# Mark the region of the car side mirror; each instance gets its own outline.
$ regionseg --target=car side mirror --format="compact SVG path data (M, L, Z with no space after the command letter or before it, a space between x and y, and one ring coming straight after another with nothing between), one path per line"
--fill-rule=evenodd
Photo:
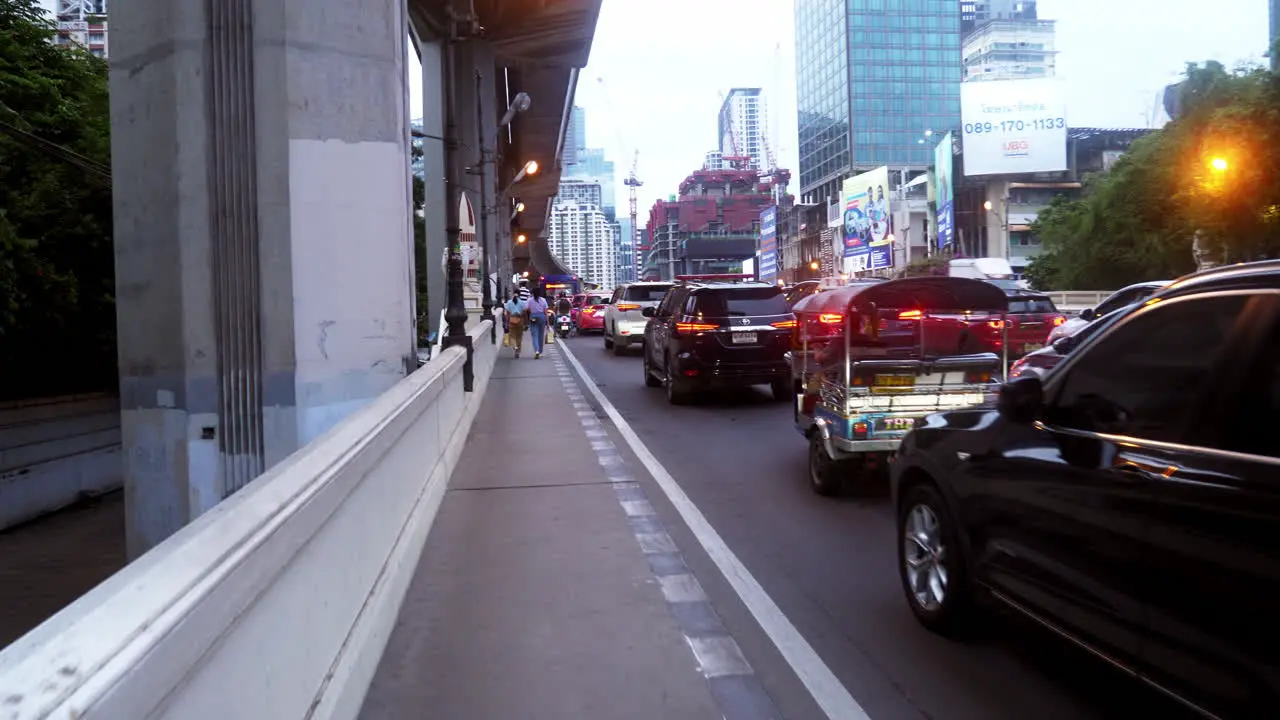
M656 307L646 307L641 310L642 316L648 318L652 318L656 316Z
M1093 308L1089 308L1082 311L1079 315L1081 319L1086 321L1090 321L1094 320L1097 316L1096 310Z
M1009 381L1002 386L998 400L997 409L1001 416L1012 422L1019 423L1029 423L1039 418L1044 408L1043 387L1040 377L1024 376Z

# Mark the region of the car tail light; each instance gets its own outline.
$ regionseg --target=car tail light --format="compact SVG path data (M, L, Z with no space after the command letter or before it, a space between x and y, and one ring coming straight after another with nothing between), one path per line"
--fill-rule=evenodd
M866 422L858 422L853 424L853 434L856 439L863 439L867 436L868 426Z
M783 329L791 329L797 327L797 321L793 319L792 320L788 320L771 323L772 327Z
M690 322L676 322L676 329L678 333L697 333L713 331L719 328L718 324Z
M988 371L984 372L974 371L965 372L965 382L969 384L984 384L992 382L993 377L992 373Z
M923 312L919 310L903 310L898 315L898 320L902 321L917 320L922 319L923 315Z
M819 323L833 325L843 323L843 315L839 313L821 313L818 317Z
M623 311L636 310L640 309L640 305L632 303L618 303L616 307L619 311Z
M991 320L986 323L991 328L997 330L1003 329L1005 325L1005 320Z
M1052 318L1051 323L1054 327L1060 326L1064 324L1066 320L1065 316L1061 315L1057 315Z

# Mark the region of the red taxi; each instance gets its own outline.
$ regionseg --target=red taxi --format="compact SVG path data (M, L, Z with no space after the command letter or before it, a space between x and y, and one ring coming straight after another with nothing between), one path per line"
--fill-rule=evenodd
M579 332L604 332L604 313L608 300L607 296L591 294L581 296L582 300L578 305L578 298L575 296L574 319Z

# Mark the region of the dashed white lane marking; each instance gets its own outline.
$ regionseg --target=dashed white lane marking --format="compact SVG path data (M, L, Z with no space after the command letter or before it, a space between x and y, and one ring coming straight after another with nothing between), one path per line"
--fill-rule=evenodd
M666 600L671 603L688 602L703 602L709 599L695 577L690 574L680 574L660 577L659 582L662 592Z
M633 452L649 472L701 545L828 718L832 720L870 720L866 713L807 641L737 557L669 472L662 465L594 382L567 345L560 345L561 354L575 369L582 383L599 404ZM714 648L704 647L709 662L720 662ZM691 638L690 643L701 664L703 657ZM669 535L661 536L670 544Z

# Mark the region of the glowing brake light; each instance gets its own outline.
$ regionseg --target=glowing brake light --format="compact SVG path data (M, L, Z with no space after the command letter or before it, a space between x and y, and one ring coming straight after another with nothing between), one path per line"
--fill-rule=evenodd
M839 313L821 313L818 317L818 322L824 324L839 324L843 322L843 316Z
M632 303L618 303L616 307L619 311L623 311L636 310L640 309L640 305Z
M906 310L900 312L898 315L898 320L917 320L923 318L923 312L919 310Z
M793 328L797 327L797 321L793 319L794 320L788 320L771 323L772 327L783 329Z
M718 324L690 322L676 322L676 329L678 333L696 333L713 331L719 328Z
M592 315L596 312L596 308L593 306L589 306L591 307L586 307L581 310L582 314Z
M969 384L983 384L992 382L992 373L988 372L981 372L971 371L965 373L965 382Z
M1004 328L1004 320L992 320L987 322L988 326L994 329L999 330Z
M1064 316L1058 315L1052 318L1052 325L1056 327L1064 324L1066 319Z

